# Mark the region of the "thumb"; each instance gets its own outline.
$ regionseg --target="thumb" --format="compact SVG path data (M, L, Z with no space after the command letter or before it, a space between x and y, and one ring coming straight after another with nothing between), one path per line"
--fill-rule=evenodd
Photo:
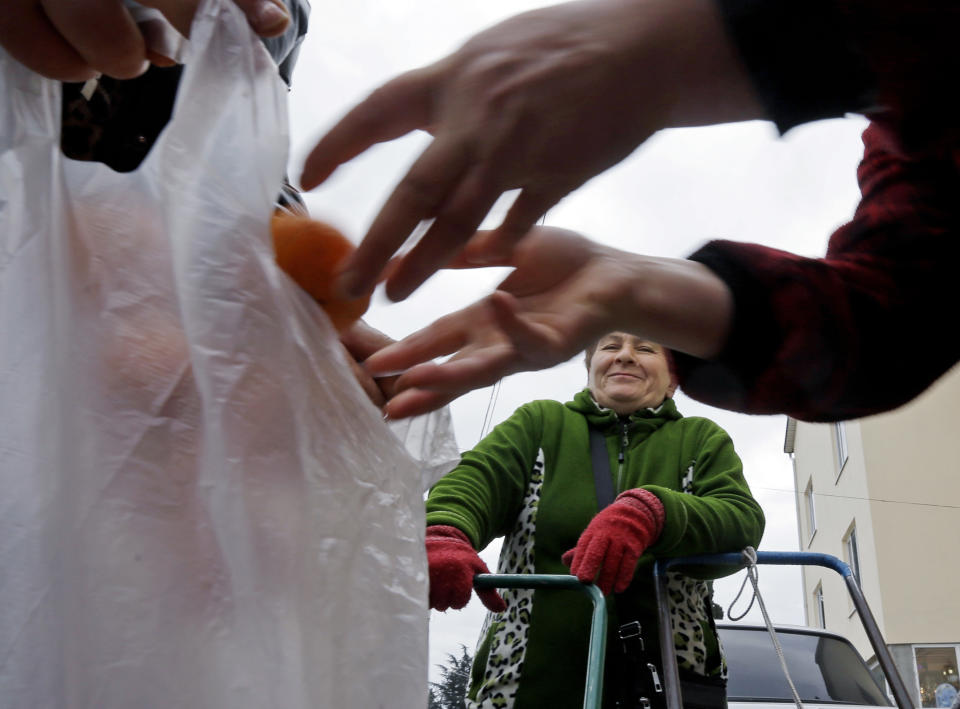
M567 566L568 568L572 568L572 564L575 558L576 548L574 548L567 551L561 556L561 560L563 564Z
M505 602L496 589L487 589L479 590L476 591L478 597L486 608L494 612L499 613L505 611L507 607Z
M290 15L282 0L235 0L236 5L244 12L251 27L258 35L265 37L274 37L284 33L290 21Z

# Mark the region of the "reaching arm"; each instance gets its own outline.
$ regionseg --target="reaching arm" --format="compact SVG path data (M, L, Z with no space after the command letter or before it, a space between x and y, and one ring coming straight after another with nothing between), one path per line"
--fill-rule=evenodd
M391 140L416 129L429 130L435 137L385 203L344 274L342 284L347 293L366 291L419 222L434 218L431 228L387 280L387 294L401 300L457 254L503 191L522 189L500 228L487 236L490 252L503 257L547 209L592 177L623 159L652 134L663 127L740 120L762 116L762 110L724 32L720 17L711 0L580 0L519 15L475 36L451 56L390 81L353 109L322 138L307 160L301 180L306 189L318 186L338 167L376 143Z
M876 121L864 132L865 156L858 173L863 197L852 221L833 234L826 258L807 258L754 244L712 242L692 256L724 281L731 292L734 316L725 345L710 361L677 354L675 362L685 393L713 405L750 413L786 413L799 419L824 421L856 418L895 408L915 397L960 359L960 338L943 316L956 301L955 271L960 259L960 212L956 195L960 194L960 152L935 150L909 155L890 126Z
M388 415L400 418L434 409L470 390L490 384L510 373L545 368L568 359L611 330L627 331L707 358L719 351L725 339L732 306L727 287L704 266L690 261L643 257L596 244L570 231L543 227L534 229L504 263L516 268L494 294L372 355L364 365L374 375L406 370L396 382L396 396L386 405ZM432 358L454 353L453 358L441 364L431 363ZM463 257L468 261L477 256L472 243Z

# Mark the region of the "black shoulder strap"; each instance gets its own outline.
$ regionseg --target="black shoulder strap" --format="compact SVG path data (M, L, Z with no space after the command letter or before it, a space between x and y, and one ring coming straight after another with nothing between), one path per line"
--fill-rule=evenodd
M618 664L616 693L620 695L617 705L626 707L641 706L649 707L651 703L662 704L657 696L663 692L657 668L659 662L652 659L645 649L640 622L636 620L635 611L622 592L613 595L620 624L618 633L621 643L622 655L618 654L615 660ZM598 507L598 512L614 502L613 482L609 456L604 435L596 427L589 426L591 457Z
M614 495L612 477L609 455L604 435L596 428L589 425L592 469L594 474L598 511L603 509L614 501Z

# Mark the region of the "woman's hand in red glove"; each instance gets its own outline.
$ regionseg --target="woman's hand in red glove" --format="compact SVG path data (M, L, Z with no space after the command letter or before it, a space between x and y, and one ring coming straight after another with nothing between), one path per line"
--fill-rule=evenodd
M564 554L562 560L583 583L594 582L604 594L624 592L631 582L637 562L642 554L659 536L663 528L664 516L663 504L653 493L642 489L631 489L620 494L614 502L596 515L581 535L575 547Z
M488 568L475 551L467 536L460 530L452 526L432 525L426 529L426 547L429 570L429 608L444 611L449 608L460 609L467 605L473 588L473 579L476 574L490 573ZM495 589L477 590L478 597L489 610L499 612L506 610L506 603Z

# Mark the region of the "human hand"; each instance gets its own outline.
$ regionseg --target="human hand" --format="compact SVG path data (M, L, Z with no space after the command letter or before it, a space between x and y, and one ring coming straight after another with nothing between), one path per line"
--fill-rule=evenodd
M571 573L584 583L595 583L604 594L623 592L631 584L637 562L642 554L660 535L664 522L664 508L662 502L651 492L641 489L632 489L619 494L615 501L597 514L581 535L575 547L562 555L562 561L570 567Z
M340 332L340 339L346 351L353 374L374 405L381 409L395 392L396 376L381 377L375 378L359 363L375 352L395 342L392 338L359 320L346 330Z
M727 40L711 0L581 0L521 14L473 37L458 51L432 65L404 74L379 88L338 122L319 142L305 162L301 183L309 190L320 184L338 167L377 143L393 139L420 128L435 136L387 200L340 280L345 294L368 291L387 262L422 220L434 220L428 231L387 280L387 295L402 300L461 249L503 191L522 190L487 246L502 257L551 206L592 177L625 158L652 133L665 126L740 119L760 113Z
M473 389L490 385L506 375L521 371L542 369L565 361L613 329L630 332L700 357L710 357L723 346L732 310L732 298L724 283L702 265L690 261L644 257L594 243L573 232L547 227L534 228L511 255L490 265L512 265L515 270L502 282L495 293L466 308L446 316L414 334L370 356L363 366L373 375L403 372L396 383L396 393L384 409L390 417L401 418L431 411ZM485 233L469 244L457 265L464 266L472 260L488 258L483 252ZM451 354L450 360L437 365L429 360Z
M144 35L121 0L6 0L0 19L0 43L11 56L39 74L61 81L84 81L101 73L120 79L133 78L143 73L149 66L149 57ZM274 36L282 33L289 22L289 15L281 0L234 0L244 12L251 26L260 36ZM178 31L187 36L199 0L141 0L142 5L159 9Z
M473 590L473 579L476 574L489 573L489 569L475 551L466 535L454 526L432 525L426 529L426 546L429 571L429 607L443 612L449 608L460 609L466 606ZM494 612L506 611L506 604L495 589L477 590L477 594L485 607Z

